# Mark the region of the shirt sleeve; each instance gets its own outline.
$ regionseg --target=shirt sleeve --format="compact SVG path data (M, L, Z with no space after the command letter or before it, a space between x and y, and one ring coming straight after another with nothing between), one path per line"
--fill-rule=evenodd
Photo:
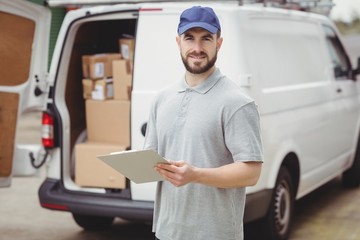
M261 136L260 129L260 119L256 104L252 101L239 108L231 117L225 126L225 142L228 148L232 155L235 162L240 161L245 162L254 161L263 162L263 152Z
M144 146L143 148L147 150L148 149L150 149L156 152L158 151L158 141L156 127L156 107L155 101L152 105L150 112L148 121L146 129L145 139Z

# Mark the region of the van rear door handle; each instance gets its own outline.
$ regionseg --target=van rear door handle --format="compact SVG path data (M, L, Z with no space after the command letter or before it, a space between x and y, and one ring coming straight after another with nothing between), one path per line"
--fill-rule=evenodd
M147 126L147 122L143 124L141 128L141 132L144 137L145 137L146 133Z
M336 92L339 93L343 92L342 91L342 89L341 88L337 88Z

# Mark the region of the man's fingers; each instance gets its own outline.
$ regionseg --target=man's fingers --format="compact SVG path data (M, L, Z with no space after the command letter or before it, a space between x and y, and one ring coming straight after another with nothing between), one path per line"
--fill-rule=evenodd
M178 186L179 186L179 176L175 173L169 170L157 167L155 167L155 170L159 172L159 174L163 176L166 180L172 183L173 185Z
M185 184L184 179L185 168L183 168L187 162L183 161L169 161L169 164L166 164L160 163L155 166L155 170L159 172L159 174L163 176L164 178L175 186L177 187L181 186Z
M170 172L174 172L174 166L173 166L170 164L158 164L157 163L156 168L164 170Z
M171 161L173 162L172 165L174 165L178 167L180 167L184 166L185 162L186 161Z

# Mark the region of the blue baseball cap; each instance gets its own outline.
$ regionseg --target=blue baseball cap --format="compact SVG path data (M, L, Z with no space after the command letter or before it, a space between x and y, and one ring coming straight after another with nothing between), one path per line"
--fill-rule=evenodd
M180 35L184 33L186 31L192 28L197 27L203 28L213 34L218 33L216 32L221 31L220 23L218 18L212 8L208 7L195 6L190 8L183 11L180 17L180 21L178 27L178 34Z

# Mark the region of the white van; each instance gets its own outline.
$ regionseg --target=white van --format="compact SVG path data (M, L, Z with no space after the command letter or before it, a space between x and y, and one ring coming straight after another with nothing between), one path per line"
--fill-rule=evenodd
M256 186L247 188L245 222L261 219L265 220L264 228L270 239L287 239L290 233L294 202L342 173L344 186L358 187L360 182L360 149L359 141L360 107L359 83L355 76L360 73L360 65L353 69L333 23L326 17L305 12L256 6L239 6L238 1L224 1L217 3L213 1L205 4L212 6L219 17L222 27L223 45L218 57L217 66L231 79L238 83L245 93L254 98L259 106L265 157L261 176ZM121 188L82 185L78 180L76 147L89 141L88 122L82 82L82 55L120 51L118 41L124 34L134 36L135 43L129 105L123 108L123 112L128 112L127 123L110 125L110 129L121 126L129 133L129 146L123 146L128 149L142 149L145 130L151 103L158 90L177 80L184 72L175 39L179 15L185 8L200 3L145 3L110 5L79 9L68 13L63 23L53 55L50 72L46 74L44 65L35 65L36 56L31 57L30 76L21 82L1 77L0 98L0 120L7 114L9 121L0 121L2 129L6 129L24 111L38 107L43 108L43 141L47 159L47 176L39 190L40 203L44 208L71 212L76 222L85 229L98 229L110 226L116 217L132 220L151 221L156 183L136 184L126 179ZM43 49L37 36L42 20L35 20L41 15L32 8L32 14L18 16L20 7L14 7L18 1L0 1L2 12L5 8L11 14L4 17L27 19L36 22L32 49ZM97 180L97 171L90 167L90 155L85 177ZM95 114L93 119L112 119L107 115ZM17 111L7 111L11 107L18 107ZM5 139L12 139L10 132Z

